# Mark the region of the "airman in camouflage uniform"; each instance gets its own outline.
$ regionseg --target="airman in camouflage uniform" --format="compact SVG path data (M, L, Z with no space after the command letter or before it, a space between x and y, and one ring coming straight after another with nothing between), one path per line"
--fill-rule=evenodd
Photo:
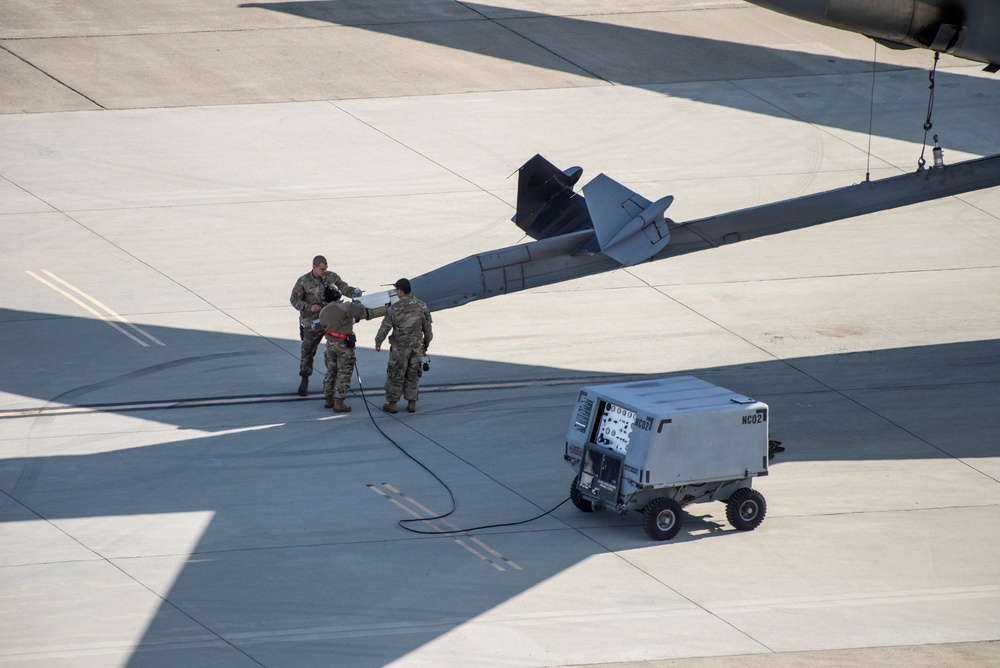
M408 279L402 278L394 284L399 300L390 306L375 337L376 351L380 350L382 342L390 332L390 356L387 368L386 391L386 403L382 409L389 413L397 413L397 402L402 394L408 401L407 412L415 412L418 395L418 385L421 374L421 360L433 336L431 315L425 303L411 295L411 286Z
M324 381L324 390L327 408L332 408L337 412L350 412L351 408L343 403L350 388L351 378L356 362L355 344L356 340L353 330L353 325L356 319L365 319L367 309L359 302L340 302L341 295L334 287L328 287L325 291L327 305L320 311L319 318L326 340L325 360L327 371Z
M335 286L341 293L356 297L361 295L362 291L347 284L335 273L327 270L328 266L326 258L318 254L313 260L312 270L298 279L291 292L290 303L300 314L300 337L301 341L300 372L301 379L298 391L299 396L306 396L308 392L308 380L313 370L314 357L320 342L323 338L324 334L319 322L319 313L326 304L324 300L324 289L328 286Z

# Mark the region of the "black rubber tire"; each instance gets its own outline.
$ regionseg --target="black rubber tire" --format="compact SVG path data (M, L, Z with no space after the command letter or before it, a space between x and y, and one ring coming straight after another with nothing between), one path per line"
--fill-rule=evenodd
M758 527L764 520L766 513L766 502L763 496L755 490L747 487L736 490L727 501L726 514L728 522L735 528L742 531L749 531Z
M593 512L597 510L592 502L582 497L582 496L577 488L578 476L572 480L570 494L570 498L574 506L582 512Z
M647 535L654 540L663 541L671 539L679 532L682 522L682 512L680 504L675 500L665 497L660 497L649 503L643 511L643 527Z

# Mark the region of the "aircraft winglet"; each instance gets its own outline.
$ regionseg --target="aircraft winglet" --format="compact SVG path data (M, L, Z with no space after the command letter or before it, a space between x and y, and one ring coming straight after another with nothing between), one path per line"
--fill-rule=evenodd
M631 266L649 258L669 243L669 231L663 214L673 201L673 196L666 196L653 203L602 173L583 187L585 200L601 251L624 266Z

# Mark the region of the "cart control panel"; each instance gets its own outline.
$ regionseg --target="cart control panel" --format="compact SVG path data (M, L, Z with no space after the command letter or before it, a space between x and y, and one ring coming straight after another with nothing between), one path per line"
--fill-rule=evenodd
M636 420L636 413L622 406L602 400L594 426L594 431L590 441L596 444L605 446L618 453L627 454L632 433Z

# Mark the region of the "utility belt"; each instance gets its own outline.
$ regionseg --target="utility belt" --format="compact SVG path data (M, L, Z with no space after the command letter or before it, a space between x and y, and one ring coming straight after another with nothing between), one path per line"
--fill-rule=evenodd
M356 334L352 333L348 334L344 334L330 331L326 331L326 335L335 338L344 339L346 347L349 349L355 348L357 339Z

